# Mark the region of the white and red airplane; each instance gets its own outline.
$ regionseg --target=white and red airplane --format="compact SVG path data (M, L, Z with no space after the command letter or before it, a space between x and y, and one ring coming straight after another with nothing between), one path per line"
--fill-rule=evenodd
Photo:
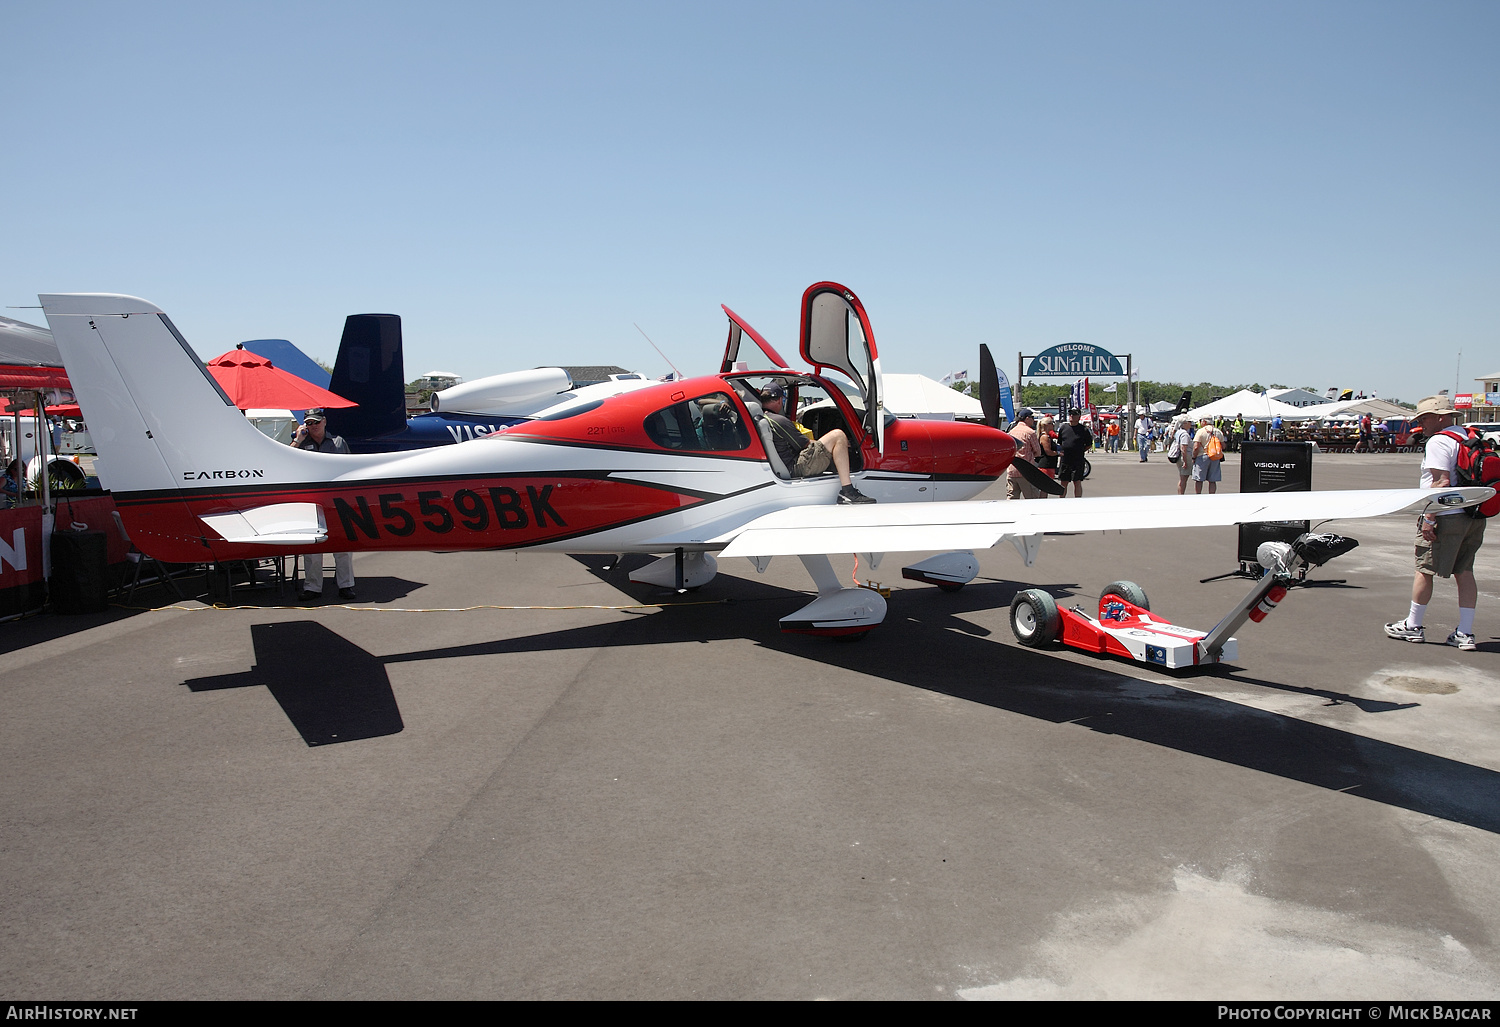
M762 571L772 556L797 555L819 588L816 600L780 621L785 630L828 635L860 635L884 619L887 602L872 588L842 586L828 554L859 553L870 567L886 552L942 552L903 571L908 576L956 589L979 571L972 551L1010 540L1030 567L1045 532L1224 525L1254 521L1367 517L1420 505L1467 506L1489 497L1491 489L1397 490L1107 498L1042 502L966 502L997 480L1014 460L1015 442L1004 432L984 425L894 418L884 410L877 348L864 307L851 291L833 282L811 285L802 298L800 353L812 371L793 370L757 332L732 312L721 372L580 403L468 442L436 449L350 456L312 453L277 444L251 426L224 394L163 311L143 299L113 294L54 294L39 297L99 451L99 470L138 549L168 562L231 561L290 551L525 549L574 553L661 555L632 578L678 588L700 587L716 574L716 558L745 555ZM787 411L807 409L815 437L837 427L849 435L853 478L877 505L836 506L837 477L791 478L775 451L758 397L772 379L788 386ZM747 336L770 366L753 367L740 356Z

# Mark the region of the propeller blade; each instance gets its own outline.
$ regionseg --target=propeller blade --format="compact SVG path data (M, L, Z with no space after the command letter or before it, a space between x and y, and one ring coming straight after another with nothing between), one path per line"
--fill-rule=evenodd
M998 376L995 363L986 344L981 344L979 360L980 366L980 400L985 424L992 428L1000 428L1000 398Z
M1020 457L1014 457L1012 463L1030 484L1044 492L1054 496L1063 496L1066 492L1065 486L1049 476L1034 464Z

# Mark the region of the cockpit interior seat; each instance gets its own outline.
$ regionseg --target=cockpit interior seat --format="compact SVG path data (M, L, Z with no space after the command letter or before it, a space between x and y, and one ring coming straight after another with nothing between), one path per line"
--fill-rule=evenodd
M793 476L785 465L775 447L770 424L765 416L763 408L758 401L746 397L742 391L741 396L744 400L752 418L774 474L779 478L790 481Z

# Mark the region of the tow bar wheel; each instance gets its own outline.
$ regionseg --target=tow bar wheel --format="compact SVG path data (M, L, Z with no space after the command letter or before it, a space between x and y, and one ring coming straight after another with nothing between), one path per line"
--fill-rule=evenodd
M1146 610L1150 609L1148 598L1143 588L1134 582L1124 580L1112 582L1101 591L1101 603L1105 597L1113 595L1125 600L1133 605Z
M1061 617L1054 599L1049 593L1038 589L1028 589L1016 594L1011 605L1011 627L1018 641L1029 647L1043 647L1058 638L1061 624Z

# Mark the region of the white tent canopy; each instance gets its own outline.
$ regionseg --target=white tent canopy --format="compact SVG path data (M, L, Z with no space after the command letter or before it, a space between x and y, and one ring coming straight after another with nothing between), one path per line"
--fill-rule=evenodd
M1306 408L1305 416L1333 417L1358 416L1368 413L1374 419L1380 421L1395 419L1410 419L1415 416L1415 412L1378 398L1357 399L1326 404L1318 407Z
M1230 419L1242 414L1247 420L1266 421L1278 415L1286 419L1304 420L1311 416L1320 416L1311 412L1320 408L1301 408L1277 401L1264 394L1245 389L1238 392L1190 411L1187 416L1197 419L1204 417L1214 418L1221 416Z
M983 418L983 410L979 401L920 374L884 373L881 380L885 391L884 403L887 410L898 415L914 415L921 419Z

